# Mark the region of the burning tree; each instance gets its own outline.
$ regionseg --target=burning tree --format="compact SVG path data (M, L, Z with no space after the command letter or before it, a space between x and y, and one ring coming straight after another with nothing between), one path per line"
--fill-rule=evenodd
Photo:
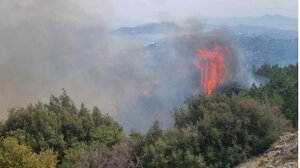
M232 54L232 52L230 48L226 46L219 44L215 43L209 48L198 48L196 52L196 59L194 60L194 64L198 71L200 76L200 85L204 92L205 92L209 95L211 95L214 89L218 86L219 86L223 85L226 78L228 74L228 65L226 61L226 57L230 57Z

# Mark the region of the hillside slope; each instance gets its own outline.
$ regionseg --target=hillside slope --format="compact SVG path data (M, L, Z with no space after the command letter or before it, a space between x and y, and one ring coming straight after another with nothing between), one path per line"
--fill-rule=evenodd
M297 163L298 153L298 137L297 133L284 133L279 139L279 140L274 143L265 153L260 156L240 165L236 168L296 168L298 167Z

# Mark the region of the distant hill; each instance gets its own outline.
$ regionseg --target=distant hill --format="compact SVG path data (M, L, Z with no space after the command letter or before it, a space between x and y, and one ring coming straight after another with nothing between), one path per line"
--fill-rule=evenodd
M296 64L298 59L298 38L292 39L277 39L264 36L251 37L245 36L238 36L234 39L234 43L238 44L238 48L240 52L244 55L248 63L246 64L250 70L252 66L259 67L265 63L272 64L277 64L281 66L292 64ZM153 64L157 65L157 66L161 65L165 65L169 60L170 54L175 54L168 50L169 45L177 46L176 50L177 49L180 54L184 55L193 54L188 51L183 47L187 44L184 35L183 37L175 39L171 41L162 41L150 44L147 47L153 57Z
M149 35L148 37L151 45L145 45L155 58L158 58L153 62L161 62L168 57L169 51L164 49L166 48L166 43L164 38L158 40L153 37L158 34L164 34L170 32L181 32L199 30L212 30L224 27L237 35L234 39L239 46L238 47L245 56L250 66L254 65L259 66L265 63L284 65L297 63L298 49L297 19L276 15L272 16L268 15L257 18L238 18L216 19L211 19L201 20L204 24L196 24L183 27L171 22L156 23L152 23L131 27L121 27L112 32L114 35ZM182 41L175 42L168 38L168 43L175 43L179 46L184 45Z
M266 15L261 17L255 18L248 17L240 18L210 18L198 20L203 24L220 25L232 26L243 25L248 25L264 27L280 29L289 30L297 30L298 28L298 21L297 19L279 15Z
M272 38L285 39L293 39L298 37L297 23L297 19L276 15L273 16L267 15L262 17L256 18L215 18L205 19L199 20L199 24L194 25L186 27L182 27L174 23L170 22L155 23L151 23L130 27L121 27L117 29L112 32L113 34L126 35L145 35L162 34L172 32L179 32L181 31L202 29L207 30L212 30L224 27L239 35L254 37L264 35Z
M246 58L249 62L249 65L254 65L257 67L265 63L272 64L284 65L293 64L297 63L298 57L298 39L277 39L264 36L250 37L249 37L242 36L238 37L237 41L240 46L239 47Z
M263 36L261 35L267 36L272 38L281 39L293 39L298 37L298 32L295 30L286 30L271 28L257 26L245 25L238 25L236 26L230 27L229 29L238 35L242 35L252 37Z
M128 34L132 35L145 34L156 34L170 32L174 31L178 31L180 28L179 26L174 23L168 22L165 22L161 23L150 23L133 27L121 27L114 31L112 32L115 34Z
M227 25L218 25L206 24L201 27L205 30L211 31L212 30L223 28L227 29L239 36L257 37L260 36L267 36L272 38L281 39L293 39L298 37L298 31L296 30L289 30L281 29L266 27L250 25L246 25L242 24L229 26Z

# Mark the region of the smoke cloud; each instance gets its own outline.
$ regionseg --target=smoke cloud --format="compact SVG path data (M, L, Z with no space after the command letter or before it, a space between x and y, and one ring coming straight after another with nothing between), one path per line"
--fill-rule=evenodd
M233 50L236 59L229 61L232 76L228 82L237 82L244 88L252 82L248 72L243 70L243 58L241 53L237 48L232 35L226 31L203 32L199 29L187 27L178 32L172 33L149 39L145 36L120 36L109 33L106 24L109 19L109 14L112 10L108 2L98 3L100 12L92 13L86 9L90 6L83 1L67 0L63 1L33 0L22 1L16 0L4 0L0 8L0 109L2 118L7 117L7 109L24 105L39 100L45 103L51 94L60 95L62 87L78 103L83 102L88 106L96 105L105 113L112 115L124 126L127 131L134 128L144 131L150 126L155 118L164 122L166 127L172 122L170 110L175 107L183 104L186 98L200 91L199 84L199 75L193 64L196 49L212 42L217 42L225 44Z

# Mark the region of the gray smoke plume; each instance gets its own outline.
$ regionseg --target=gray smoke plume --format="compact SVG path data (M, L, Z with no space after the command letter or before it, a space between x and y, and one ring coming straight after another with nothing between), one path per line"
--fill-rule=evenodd
M244 81L241 85L245 86L251 83L248 72L243 70L243 62L241 54L235 46L233 36L225 31L203 32L199 29L191 28L185 28L178 32L162 35L149 43L149 38L142 36L121 36L110 34L105 24L109 19L110 8L109 3L104 2L98 3L100 10L107 10L100 14L94 15L85 10L86 3L81 0L67 0L63 1L57 0L29 0L25 1L13 0L3 0L0 9L0 107L2 119L7 116L7 109L24 105L39 100L45 102L51 94L57 95L61 93L61 87L65 89L70 96L78 103L83 102L88 106L97 105L104 113L108 113L120 121L127 131L133 128L146 131L155 118L164 122L167 127L172 121L170 111L174 107L182 105L187 97L200 91L198 75L193 63L196 48L200 47L210 41L217 41L229 45L234 51L237 59L231 62L235 75L230 81Z

